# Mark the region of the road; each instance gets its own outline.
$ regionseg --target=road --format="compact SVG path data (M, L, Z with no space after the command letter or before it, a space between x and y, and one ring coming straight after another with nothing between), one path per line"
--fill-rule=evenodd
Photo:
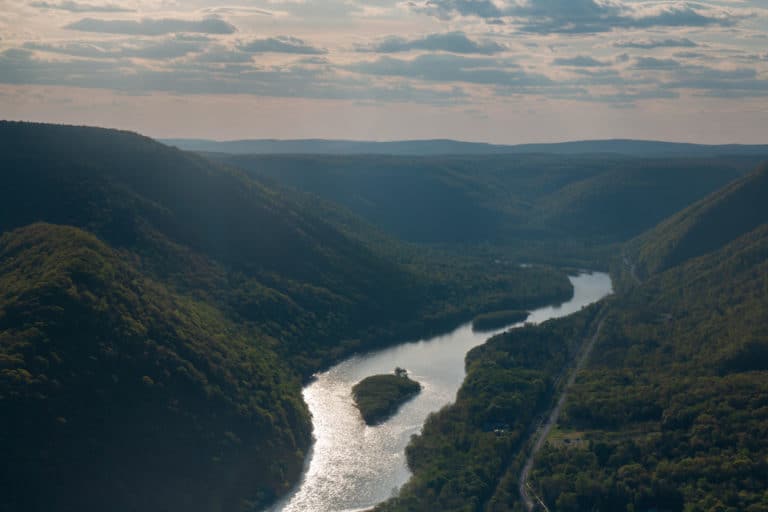
M518 483L520 496L527 511L532 512L537 503L546 511L549 510L544 502L537 496L528 483L528 479L537 455L546 441L552 428L556 425L568 394L574 383L578 373L587 363L602 329L605 320L601 318L594 333L583 347L577 357L576 363L555 406L550 412L548 418L533 434L534 444L521 472Z

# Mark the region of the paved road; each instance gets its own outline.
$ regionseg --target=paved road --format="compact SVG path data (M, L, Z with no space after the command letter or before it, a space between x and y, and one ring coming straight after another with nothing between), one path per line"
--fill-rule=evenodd
M562 393L555 406L550 412L548 419L534 433L535 443L523 467L518 483L520 496L527 511L532 512L537 502L545 512L549 510L546 505L533 491L528 483L528 479L536 457L546 441L552 428L556 425L569 391L574 384L577 374L587 363L604 324L604 319L601 318L593 335L582 348L577 358L575 368L571 371Z

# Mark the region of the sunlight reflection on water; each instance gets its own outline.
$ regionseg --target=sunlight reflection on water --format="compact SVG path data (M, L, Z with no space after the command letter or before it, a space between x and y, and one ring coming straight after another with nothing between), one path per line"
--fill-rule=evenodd
M315 441L305 473L296 489L272 508L269 512L355 512L364 510L392 496L410 477L404 451L412 435L419 432L427 416L453 401L464 377L464 359L467 352L495 334L523 324L519 323L493 332L473 332L470 324L464 324L448 334L415 342L406 343L365 355L351 357L321 374L302 391L312 415ZM357 382L370 375L392 372L397 365L406 368L410 376L422 384L422 392L402 407L396 415L383 424L373 427L365 425L351 398L351 389ZM532 312L526 321L536 323L570 314L612 293L610 277L603 273L584 273L570 279L574 286L574 297L563 305L540 308Z

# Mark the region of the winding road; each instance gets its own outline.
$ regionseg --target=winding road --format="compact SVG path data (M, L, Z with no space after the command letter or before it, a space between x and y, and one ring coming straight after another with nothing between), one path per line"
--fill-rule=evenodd
M576 364L570 374L563 390L555 406L550 412L548 419L533 433L532 437L535 441L532 449L526 460L520 475L518 484L520 497L527 511L532 512L538 503L547 512L548 508L527 482L534 463L536 456L544 445L554 425L556 425L569 391L573 385L578 374L585 366L589 359L604 324L605 319L601 317L594 333L583 347L577 357Z

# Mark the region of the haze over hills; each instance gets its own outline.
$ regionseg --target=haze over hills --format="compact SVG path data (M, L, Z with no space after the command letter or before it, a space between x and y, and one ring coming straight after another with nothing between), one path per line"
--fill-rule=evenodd
M539 153L565 155L604 153L652 157L696 157L762 155L768 154L768 145L747 145L735 144L709 145L643 140L617 139L510 145L504 145L443 139L428 140L374 141L307 139L284 140L276 139L263 139L218 141L202 139L161 139L162 142L186 150L200 152L216 152L234 154L370 154L419 156L440 155L478 155Z
M513 251L531 247L531 241L551 245L544 251L522 256L546 262L553 252L551 244L569 241L615 243L628 240L693 202L753 169L767 154L757 156L702 158L644 158L621 155L542 155L430 156L424 157L375 155L210 155L215 159L245 170L253 177L267 178L273 182L310 193L344 206L393 236L417 243L464 244L485 242L510 246Z

